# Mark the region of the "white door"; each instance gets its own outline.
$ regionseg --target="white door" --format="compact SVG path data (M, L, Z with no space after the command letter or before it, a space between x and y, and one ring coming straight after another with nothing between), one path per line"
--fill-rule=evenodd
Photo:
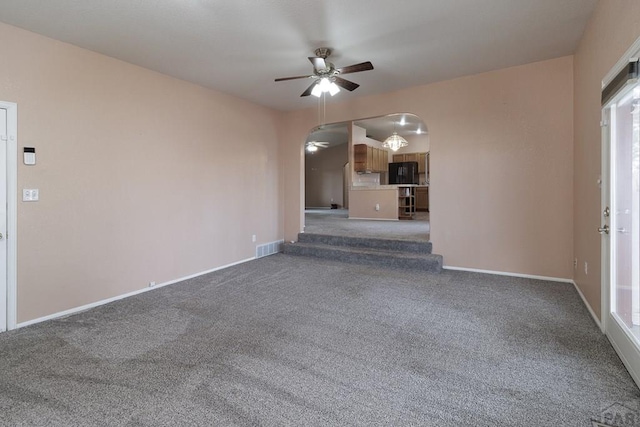
M616 80L614 88L603 92L604 103L603 116L604 127L603 138L603 199L602 224L600 231L603 236L603 276L604 290L603 319L605 326L605 332L636 382L640 384L640 84L637 79L638 67L637 63L624 69Z
M7 233L7 154L8 134L7 129L8 125L7 118L7 110L0 108L0 332L7 330L7 290L7 245L5 237Z

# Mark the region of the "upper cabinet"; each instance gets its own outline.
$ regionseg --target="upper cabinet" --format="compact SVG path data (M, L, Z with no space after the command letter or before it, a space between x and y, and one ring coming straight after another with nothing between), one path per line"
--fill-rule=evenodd
M385 150L370 146L365 144L356 144L354 147L354 170L357 172L386 172L388 169L388 152Z
M426 173L427 167L427 163L428 153L418 153L418 160L419 168L418 166L419 172L420 173Z
M402 154L392 154L392 162L418 162L418 173L426 173L428 169L429 153L406 153Z
M405 153L405 162L418 162L419 160L419 153Z

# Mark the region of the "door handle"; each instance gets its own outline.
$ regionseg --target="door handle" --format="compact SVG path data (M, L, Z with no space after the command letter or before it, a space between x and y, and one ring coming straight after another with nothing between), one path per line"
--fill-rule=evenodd
M605 224L603 227L599 227L598 230L599 233L602 234L609 234L610 229L608 225Z

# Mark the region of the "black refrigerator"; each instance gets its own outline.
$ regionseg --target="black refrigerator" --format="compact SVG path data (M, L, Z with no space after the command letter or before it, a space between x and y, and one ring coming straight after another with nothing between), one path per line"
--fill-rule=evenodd
M395 163L389 163L389 185L398 184L419 184L418 162L397 162Z

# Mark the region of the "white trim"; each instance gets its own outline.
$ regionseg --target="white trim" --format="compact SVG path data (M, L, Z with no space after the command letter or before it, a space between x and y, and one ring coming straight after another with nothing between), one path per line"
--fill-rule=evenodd
M80 312L119 300L180 282L217 271L250 261L255 260L255 257L251 257L246 259L190 275L158 284L152 287L148 287L102 300L59 312L38 318L30 320L17 324L17 328L20 328L46 321L66 316Z
M564 283L573 283L573 279L569 279L553 277L534 275L497 271L469 268L450 266L443 266L443 269L458 271L463 271L497 275L524 278L557 282Z
M10 102L0 101L0 108L7 109L7 166L6 170L7 200L7 330L11 330L16 328L17 318L17 148L18 144L17 123L17 104Z
M604 217L604 208L611 207L610 186L610 158L611 136L612 128L610 128L612 112L610 105L602 109L601 116L601 166L600 181L602 224L610 226L611 222L611 217ZM610 312L610 299L609 294L611 258L611 236L604 233L601 237L601 282L600 286L601 290L601 329L606 335L608 313Z
M630 61L638 57L640 53L640 36L629 48L616 63L613 67L605 76L602 80L602 84L601 88L604 89L617 75Z
M581 298L584 304L588 310L597 326L603 332L601 333L605 333L605 331L603 325L596 315L591 306L584 295L580 289L577 285L575 281L572 281L573 284L577 292Z
M640 350L635 342L635 338L631 336L625 325L621 325L622 322L615 313L610 313L608 323L607 337L638 387L640 387ZM625 356L629 354L632 360L630 360Z

